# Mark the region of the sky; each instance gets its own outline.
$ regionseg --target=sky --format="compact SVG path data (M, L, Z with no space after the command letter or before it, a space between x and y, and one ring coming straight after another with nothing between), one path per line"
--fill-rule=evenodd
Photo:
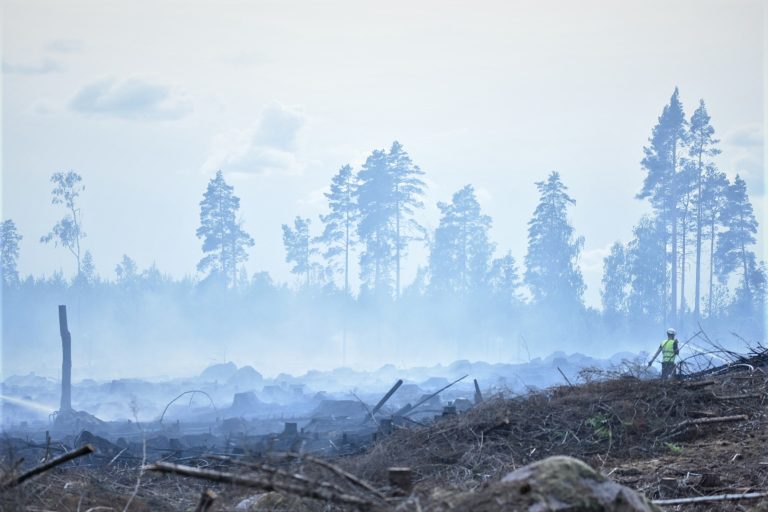
M474 184L483 210L493 218L492 236L499 255L510 251L521 263L526 251L527 223L538 201L534 183L557 169L576 202L569 215L577 233L586 239L580 262L587 286L586 302L598 307L602 261L613 241L627 242L648 205L634 198L642 185L641 152L662 109L677 85L688 117L703 97L721 142L720 168L745 178L762 226L765 222L765 104L768 9L765 2L749 0L539 1L250 1L2 1L2 219L13 219L23 237L19 269L22 275L74 274L74 260L64 249L38 243L64 212L50 204L51 173L72 168L82 175L87 188L80 199L86 248L92 252L98 272L109 279L123 254L131 256L142 269L154 264L172 276L193 275L202 253L195 231L199 224L199 203L208 181L220 168L240 199L244 227L255 239L247 267L251 273L266 270L278 281L293 282L283 251L281 226L299 215L312 218L315 233L325 206L323 193L340 166L349 163L357 169L371 151L399 140L425 173L429 188L420 221L433 229L439 221L437 204L468 183ZM413 246L403 268L406 283L427 257L423 248ZM765 257L763 227L757 255Z

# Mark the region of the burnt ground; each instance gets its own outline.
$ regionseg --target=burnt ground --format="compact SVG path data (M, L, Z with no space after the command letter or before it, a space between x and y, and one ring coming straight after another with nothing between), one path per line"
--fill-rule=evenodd
M579 458L610 478L655 500L768 490L768 436L765 397L768 376L761 368L743 367L719 375L674 382L585 373L586 384L557 387L511 399L490 397L464 414L443 417L429 425L401 424L390 433L381 432L373 443L350 455L330 459L331 470L312 460L242 446L221 458L202 454L186 457L172 453L146 459L147 464L158 459L258 481L250 487L140 470L142 460L89 455L0 493L2 510L120 511L125 509L138 511L195 510L202 489L212 489L218 496L210 510L350 510L357 508L414 510L450 510L456 496L468 492L482 493L487 486L511 471L551 455L568 455ZM22 454L28 462L46 458L43 447L31 448L19 439L6 439L2 451L6 481L22 470L12 468ZM415 486L409 497L389 487L388 467L411 467ZM681 506L687 510L743 510L760 505L758 501L741 500L717 504ZM340 468L371 485L369 490L339 475ZM345 506L340 495L363 504ZM315 491L315 499L305 497Z

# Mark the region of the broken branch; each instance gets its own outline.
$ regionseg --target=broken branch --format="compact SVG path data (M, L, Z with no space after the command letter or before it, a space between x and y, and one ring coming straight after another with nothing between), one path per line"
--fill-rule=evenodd
M215 482L232 484L259 489L266 492L282 492L298 496L354 506L367 510L376 509L377 504L369 500L347 494L339 494L328 490L323 487L312 487L302 486L290 483L280 482L225 472L201 469L193 467L163 462L157 462L146 467L146 470L167 473L171 473Z
M0 489L5 490L19 485L25 481L58 466L76 458L89 454L95 451L92 445L86 444L84 446L53 459L46 463L38 466L3 484Z
M751 492L753 493L732 494L728 494L709 496L703 496L687 498L682 498L659 500L653 500L652 503L656 505L666 506L669 505L677 505L726 501L735 501L745 499L757 499L765 497L768 497L768 492Z

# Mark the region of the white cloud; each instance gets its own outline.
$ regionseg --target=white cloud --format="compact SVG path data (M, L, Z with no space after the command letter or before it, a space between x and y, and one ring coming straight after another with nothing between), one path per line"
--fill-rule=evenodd
M82 41L77 39L58 39L50 42L45 46L51 52L68 54L73 53L80 53L84 49L84 45Z
M762 126L757 123L752 123L740 126L730 131L724 138L724 144L731 146L742 147L762 147L763 143L763 139Z
M300 173L304 166L297 156L298 135L305 122L305 118L300 110L273 102L265 108L253 126L245 129L235 129L216 135L213 139L208 157L203 165L203 171L208 172L220 169L229 172L266 175L274 173L295 174Z
M37 75L61 72L65 69L58 61L48 58L46 58L38 62L30 63L10 63L3 60L2 67L3 74Z
M300 205L313 206L320 206L325 204L327 200L325 194L329 192L329 187L325 186L311 191L300 198L296 201Z
M747 183L749 193L761 195L765 192L764 159L764 141L762 127L757 122L740 126L730 131L723 139L722 147L727 173L732 177L737 174L741 175Z
M43 98L35 101L31 104L28 110L32 114L40 116L46 116L54 113L58 110L55 104L51 101L47 99Z
M190 102L178 91L164 85L151 84L140 79L133 78L120 82L110 79L101 80L85 86L70 100L69 106L72 110L87 115L139 120L170 120L182 118L191 112L192 108Z
M481 205L486 205L490 204L493 200L493 194L487 188L480 186L475 186L475 193L477 198Z

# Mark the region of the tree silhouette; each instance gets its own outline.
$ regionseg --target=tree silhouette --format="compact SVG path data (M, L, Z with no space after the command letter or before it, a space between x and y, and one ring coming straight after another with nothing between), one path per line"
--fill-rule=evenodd
M72 254L76 260L77 270L77 276L81 271L81 251L80 242L86 235L81 226L81 216L77 201L80 194L85 188L82 182L82 177L77 173L71 170L67 172L57 172L53 174L50 180L55 185L52 191L52 205L63 204L68 213L55 224L51 231L40 239L41 243L48 243L53 242L55 247L60 244Z
M217 275L229 286L235 286L237 279L237 273L238 265L248 259L246 248L254 246L254 241L242 228L242 221L236 220L240 199L233 194L233 187L225 182L222 171L218 171L210 181L200 203L200 226L196 232L197 237L203 239L202 251L206 254L200 261L197 267L200 272L210 271L210 275Z

